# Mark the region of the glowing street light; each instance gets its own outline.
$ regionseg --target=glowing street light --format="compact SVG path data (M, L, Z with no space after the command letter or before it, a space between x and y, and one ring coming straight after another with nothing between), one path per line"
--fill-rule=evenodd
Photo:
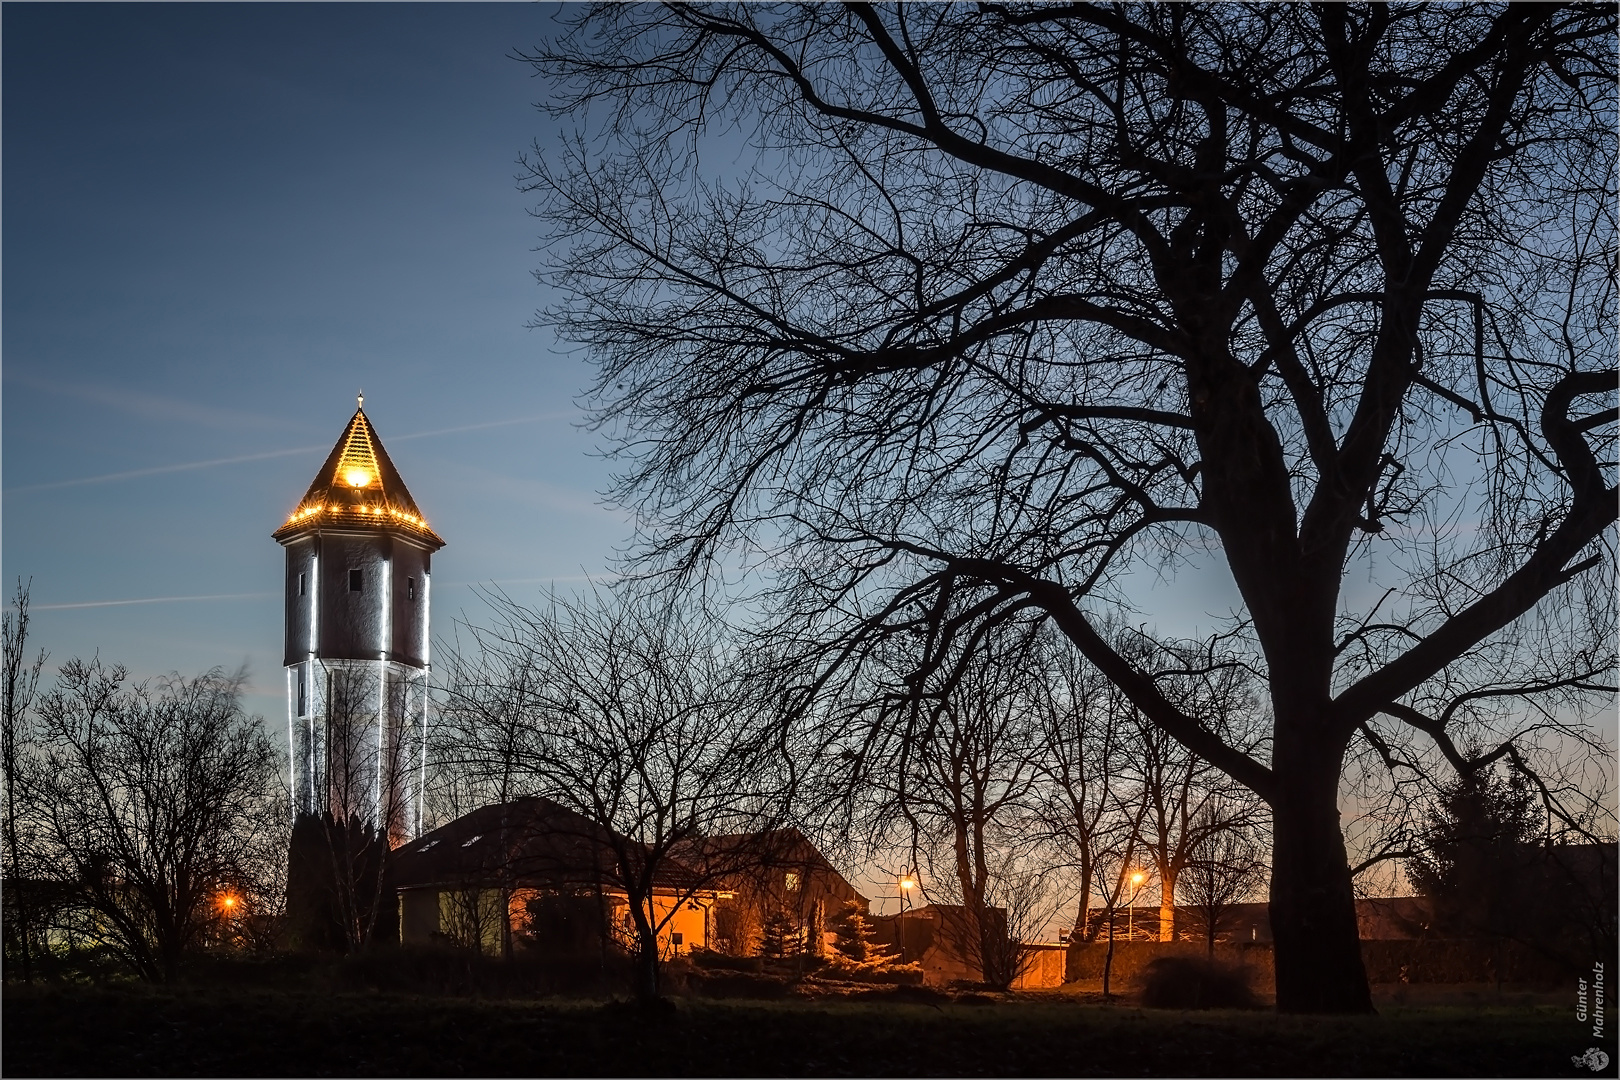
M908 909L910 892L917 885L914 877L909 873L905 873L900 878L899 882L902 898L902 909L899 920L899 932L900 959L903 964L906 959L905 924L905 916Z
M1127 936L1128 940L1134 940L1134 901L1146 877L1145 873L1138 871L1130 875L1130 882L1133 886L1133 892L1128 903L1128 929Z

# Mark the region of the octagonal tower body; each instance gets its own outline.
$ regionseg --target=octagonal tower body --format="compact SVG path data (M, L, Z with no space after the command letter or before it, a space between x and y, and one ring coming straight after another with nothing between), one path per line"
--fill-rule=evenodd
M419 833L430 654L431 559L445 543L429 528L362 409L364 399L297 508L273 535L286 552L284 663L286 667L292 796L295 814L331 814L339 821L359 821L385 828L391 845L404 842Z

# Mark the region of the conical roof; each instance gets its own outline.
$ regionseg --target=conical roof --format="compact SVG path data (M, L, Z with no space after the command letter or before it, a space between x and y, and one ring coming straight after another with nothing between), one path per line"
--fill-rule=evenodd
M306 493L285 524L272 535L282 543L307 530L323 527L394 529L426 541L437 550L445 542L429 528L363 410L363 400Z

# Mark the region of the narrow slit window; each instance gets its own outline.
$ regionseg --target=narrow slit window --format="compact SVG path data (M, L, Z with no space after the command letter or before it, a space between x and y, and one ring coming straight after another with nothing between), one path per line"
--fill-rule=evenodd
M406 582L407 584L407 600L414 600L416 595L416 579L413 577L408 577Z
M303 596L307 595L307 573L300 573L298 579L298 595Z
M358 593L363 591L363 569L349 569L349 591Z
M308 715L307 665L297 665L297 716L303 717Z

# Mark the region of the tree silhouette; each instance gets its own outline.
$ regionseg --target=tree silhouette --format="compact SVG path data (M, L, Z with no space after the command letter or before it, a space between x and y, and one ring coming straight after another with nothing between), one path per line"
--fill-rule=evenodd
M221 898L241 895L259 865L278 857L285 839L286 808L279 796L278 756L259 719L241 711L242 676L214 670L192 679L171 676L155 686L128 686L123 668L70 659L37 706L36 748L21 777L39 867L49 867L67 898L62 910L69 932L111 950L145 981L170 981L217 921Z

